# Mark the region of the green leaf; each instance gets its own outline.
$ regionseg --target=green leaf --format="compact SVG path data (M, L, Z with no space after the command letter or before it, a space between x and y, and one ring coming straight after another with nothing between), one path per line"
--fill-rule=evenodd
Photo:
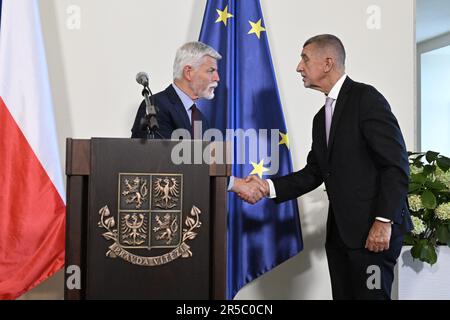
M420 190L421 186L420 184L414 183L410 183L409 186L409 191L407 192L412 193L416 191Z
M436 160L439 154L438 152L428 151L426 154L426 160L429 162L427 163L431 163Z
M426 187L433 190L439 191L447 189L446 185L444 184L439 181L426 181L425 184Z
M419 168L422 168L423 166L423 164L421 160L425 155L423 154L417 157L413 160L413 165Z
M410 157L415 155L419 155L423 153L419 152L414 152L408 151L407 153L409 158Z
M425 165L423 170L423 174L426 176L427 176L432 173L435 172L436 168L434 165Z
M420 253L422 249L423 245L421 242L417 242L419 243L414 244L412 248L411 249L411 254L414 259L420 259Z
M425 209L425 211L422 218L423 221L428 222L434 217L434 210L430 209Z
M437 262L437 255L434 247L428 244L425 244L421 247L419 259L432 265Z
M446 157L442 156L436 160L436 163L439 167L441 169L445 172L449 170L450 168L450 159Z
M411 182L419 184L423 184L426 180L426 178L423 174L419 173L417 174L411 174Z
M403 241L404 245L411 245L411 246L415 244L415 242L416 242L414 237L413 234L409 233L407 233L406 235L405 233L404 239Z
M432 191L427 190L423 192L421 196L422 204L423 204L425 208L431 209L435 209L437 205L437 201L435 196Z
M436 234L438 241L444 244L450 245L450 232L448 226L449 225L440 225L437 229Z

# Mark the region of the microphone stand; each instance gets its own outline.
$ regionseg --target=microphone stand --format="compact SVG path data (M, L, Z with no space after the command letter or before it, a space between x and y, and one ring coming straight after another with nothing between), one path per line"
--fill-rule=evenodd
M152 102L151 103L151 98L153 98L153 94L148 86L144 86L142 93L144 97L146 105L146 122L145 124L147 132L147 139L155 139L155 133L159 138L163 139L163 138L158 131L159 127L159 126L156 115L157 115L156 109Z

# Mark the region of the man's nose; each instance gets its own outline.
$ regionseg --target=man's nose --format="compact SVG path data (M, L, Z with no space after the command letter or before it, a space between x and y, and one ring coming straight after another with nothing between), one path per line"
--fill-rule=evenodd
M302 61L300 61L297 67L296 71L299 73L303 71L303 66Z
M213 80L217 82L221 81L220 80L220 78L218 72L215 72L214 75Z

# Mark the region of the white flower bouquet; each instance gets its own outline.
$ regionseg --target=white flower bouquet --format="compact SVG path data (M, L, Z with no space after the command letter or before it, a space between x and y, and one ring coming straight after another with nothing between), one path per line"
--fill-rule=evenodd
M436 249L438 245L450 245L450 159L435 152L430 151L425 153L409 153L410 167L410 177L408 201L414 228L405 238L404 243L412 246L411 253L414 258L432 264L436 263L437 259Z

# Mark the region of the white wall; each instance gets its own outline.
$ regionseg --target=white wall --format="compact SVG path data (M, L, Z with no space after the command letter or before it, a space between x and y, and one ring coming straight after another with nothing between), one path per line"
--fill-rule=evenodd
M141 99L139 87L134 81L135 74L142 69L150 73L152 90L159 91L171 82L172 62L176 48L188 40L197 40L206 0L173 0L169 1L151 0L40 0L58 128L61 152L64 156L64 137L88 138L95 136L128 137L137 106ZM415 88L414 67L414 0L344 0L340 1L324 0L309 1L287 0L261 0L283 106L290 136L295 169L303 168L311 142L311 124L313 116L323 104L324 98L320 93L304 89L300 78L295 72L303 42L311 36L321 33L333 33L340 37L348 51L347 72L354 80L372 84L386 96L398 118L409 148L413 148L415 140L414 133ZM331 292L324 248L327 203L323 187L299 199L305 247L305 251L244 288L237 296L242 299L330 299ZM66 11L70 4L81 8L81 30L71 30L66 27L70 15ZM380 8L380 30L369 30L366 23L370 16L365 12L371 4ZM62 287L62 276L54 282ZM55 290L55 297L60 297L60 291ZM26 296L33 298L34 291Z

